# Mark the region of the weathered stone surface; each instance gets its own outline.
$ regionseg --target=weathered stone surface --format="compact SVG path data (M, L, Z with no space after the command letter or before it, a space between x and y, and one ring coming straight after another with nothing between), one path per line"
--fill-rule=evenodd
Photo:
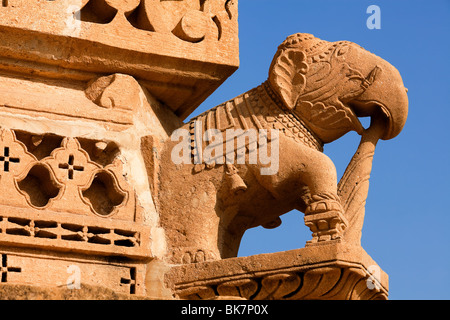
M177 131L176 140L165 143L161 157L160 174L160 189L156 200L163 228L167 231L168 259L171 263L189 263L233 257L237 255L241 237L247 229L259 226L276 227L280 222L279 216L295 209L305 213L305 223L313 233L308 245L340 239L359 244L374 150L379 139L389 140L399 134L405 124L408 108L407 95L399 72L385 60L348 41L328 42L307 34L295 34L290 36L279 46L269 70L269 78L263 84L196 117ZM339 184L334 163L322 152L324 144L333 142L349 131L355 131L361 135L361 143ZM365 130L357 117L371 117L371 126ZM183 160L177 156L186 139L188 143L182 154L189 154ZM269 162L263 158L270 153Z
M83 284L101 286L122 294L146 295L146 272L153 269L146 264L164 252L164 233L158 225L158 218L147 173L144 138L151 137L156 141L167 139L172 131L182 123L180 119L154 99L132 76L121 74L114 74L85 84L23 77L3 74L0 80L0 133L1 166L0 201L0 251L2 255L3 284L24 284L47 287L65 286L65 281L72 275L66 271L70 265L80 269L80 277ZM148 293L160 297L165 295L152 289ZM114 267L113 259L126 259ZM8 264L18 264L8 273Z
M387 299L388 277L359 245L373 155L378 141L391 139L400 133L406 121L408 104L405 88L398 72L391 64L349 41L329 42L301 33L290 36L278 47L263 84L184 123L184 119L238 67L237 1L77 0L53 1L8 0L0 6L0 216L0 299ZM303 212L313 237L303 249L235 259L242 236L247 229L261 225L269 229L281 225L281 215L294 209ZM332 161L322 153L324 145L353 130L361 135L361 143L339 184ZM371 116L370 128L364 129L357 118Z
M323 244L290 251L227 259L223 260L183 265L172 268L166 277L167 286L172 287L178 298L185 299L201 299L238 298L254 300L292 300L309 299L330 300L387 299L388 287L388 277L360 246L353 246L340 242Z
M95 287L84 285L82 285L80 289L75 290L66 288L42 287L22 285L13 285L5 284L0 286L0 300L147 300L147 297L139 296L138 297L126 294L121 294L111 290L101 287Z
M46 78L88 81L106 74L123 73L134 76L158 99L168 106L179 116L184 119L225 80L236 70L239 64L238 47L237 0L173 1L138 0L134 1L76 0L51 1L47 0L32 1L20 0L8 0L0 9L0 35L2 39L0 46L0 68L26 74L32 73Z

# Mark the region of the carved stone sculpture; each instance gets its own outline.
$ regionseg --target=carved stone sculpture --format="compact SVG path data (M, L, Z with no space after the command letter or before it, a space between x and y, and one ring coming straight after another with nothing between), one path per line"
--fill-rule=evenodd
M328 241L359 241L364 204L367 194L367 181L371 168L373 152L378 139L390 140L400 133L406 121L408 105L407 91L397 70L387 62L357 45L347 41L327 42L308 34L295 34L290 36L279 46L269 70L269 78L261 85L196 117L181 128L189 132L191 164L174 164L173 157L179 151L180 137L166 143L160 159L159 185L156 197L162 225L168 234L169 260L174 263L198 262L236 256L241 238L247 229L261 225L270 228L278 226L281 222L279 216L294 209L305 213L305 223L311 230L313 235L308 246ZM350 131L355 131L362 136L361 144L338 186L334 164L323 152L323 145L339 138ZM266 164L248 161L251 150L276 145L279 149L279 168L270 174L261 173ZM252 129L267 133L266 140L247 141L243 150L225 149L229 139L225 132L241 129L241 135ZM207 138L212 128L223 136L222 142L225 158L205 157L201 154L215 141ZM357 117L371 117L371 126L365 130ZM237 164L234 157L245 151L247 162ZM270 129L276 129L279 134L270 134Z
M286 299L387 299L388 277L359 244L373 156L377 142L395 137L406 122L408 103L401 77L392 65L351 42L326 42L306 33L289 36L276 51L267 82L184 123L185 119L239 67L238 0L42 0L38 1L8 0L0 4L0 255L0 299ZM273 229L281 223L280 216L294 208L302 212L313 237L305 247L289 251L235 258L244 231L259 225ZM361 134L361 143L338 184L333 162L322 153L324 144L334 141L351 130ZM357 118L371 116L371 126L365 130Z

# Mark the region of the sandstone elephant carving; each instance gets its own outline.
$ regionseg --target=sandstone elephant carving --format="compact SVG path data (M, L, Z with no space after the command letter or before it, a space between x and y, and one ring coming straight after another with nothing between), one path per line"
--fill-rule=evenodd
M269 70L269 79L257 87L196 117L182 127L190 133L190 164L173 162L173 151L181 140L166 141L160 159L159 185L155 196L163 227L167 233L168 259L174 263L188 263L236 256L242 236L247 229L261 225L268 228L277 227L281 222L279 216L296 208L305 214L305 223L314 234L307 245L313 245L325 241L356 241L362 225L360 212L365 200L367 188L360 189L361 169L367 176L370 172L373 152L378 139L388 140L398 135L405 124L408 107L407 93L399 73L391 64L349 41L327 42L308 34L295 34L290 36L279 46ZM199 140L210 128L225 135L225 131L231 129L277 130L279 136L273 137L268 132L265 148L277 144L279 152L279 166L274 174L262 174L261 168L268 165L259 162L240 164L229 161L202 161L198 151L213 141ZM324 144L331 142L354 130L362 136L361 145L338 186L334 163L322 152ZM366 130L357 117L371 117L371 126ZM252 150L252 145L248 142L244 151ZM357 168L362 162L364 169ZM262 148L259 141L256 148Z

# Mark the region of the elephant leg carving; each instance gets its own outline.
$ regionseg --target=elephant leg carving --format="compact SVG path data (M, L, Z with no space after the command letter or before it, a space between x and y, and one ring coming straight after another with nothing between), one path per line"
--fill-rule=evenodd
M307 200L304 220L305 225L309 227L312 233L312 239L306 243L309 245L324 241L340 239L347 224L340 198L337 193L337 178L335 166L331 160L324 154L315 150L302 148L304 155L304 160L300 161L302 171L300 171L300 179L305 182L310 191L310 195Z
M337 176L334 164L329 157L319 151L295 142L289 138L280 136L280 150L290 150L280 153L280 163L284 164L275 175L265 176L259 175L257 169L252 170L257 177L259 183L271 193L281 203L285 203L291 199L298 199L294 206L305 213L304 222L312 232L312 240L308 241L308 245L323 241L339 239L347 224L340 199L337 193ZM281 223L276 218L262 227L276 227ZM305 187L308 191L305 196Z
M312 239L306 242L308 246L319 242L333 240L341 239L344 231L348 224L348 223L344 215L344 211L339 196L334 192L327 192L312 194L309 199L304 218L305 225L309 227L312 233Z
M305 212L306 215L319 214L328 211L343 211L340 201L339 197L337 195L330 193L323 193L321 194L316 194L311 197L312 198Z
M319 242L340 239L348 223L343 214L343 210L338 195L328 193L326 194L312 195L312 201L308 206L305 212L305 216L304 220L306 225L309 227L313 234L312 240L308 241L307 246Z

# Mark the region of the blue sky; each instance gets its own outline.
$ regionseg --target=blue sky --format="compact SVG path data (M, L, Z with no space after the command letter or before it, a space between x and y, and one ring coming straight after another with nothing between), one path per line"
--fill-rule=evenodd
M277 47L288 35L299 32L309 33L328 41L348 40L356 43L390 62L399 70L409 91L409 114L405 128L399 136L392 140L379 142L374 159L362 238L362 246L390 277L390 299L450 299L450 241L449 237L450 217L450 132L450 62L450 0L421 1L417 0L374 1L356 0L317 0L313 1L291 0L239 0L240 44L240 68L214 93L200 106L192 116L232 98L266 81L269 66ZM283 223L278 229L268 230L259 227L247 231L242 241L239 255L243 256L301 248L310 237L310 232L303 222L303 214L295 211L281 216ZM325 146L325 152L334 162L340 179L358 144L360 136L351 132L339 140ZM381 29L368 30L366 22L370 15L366 13L368 5L378 5L381 10Z

